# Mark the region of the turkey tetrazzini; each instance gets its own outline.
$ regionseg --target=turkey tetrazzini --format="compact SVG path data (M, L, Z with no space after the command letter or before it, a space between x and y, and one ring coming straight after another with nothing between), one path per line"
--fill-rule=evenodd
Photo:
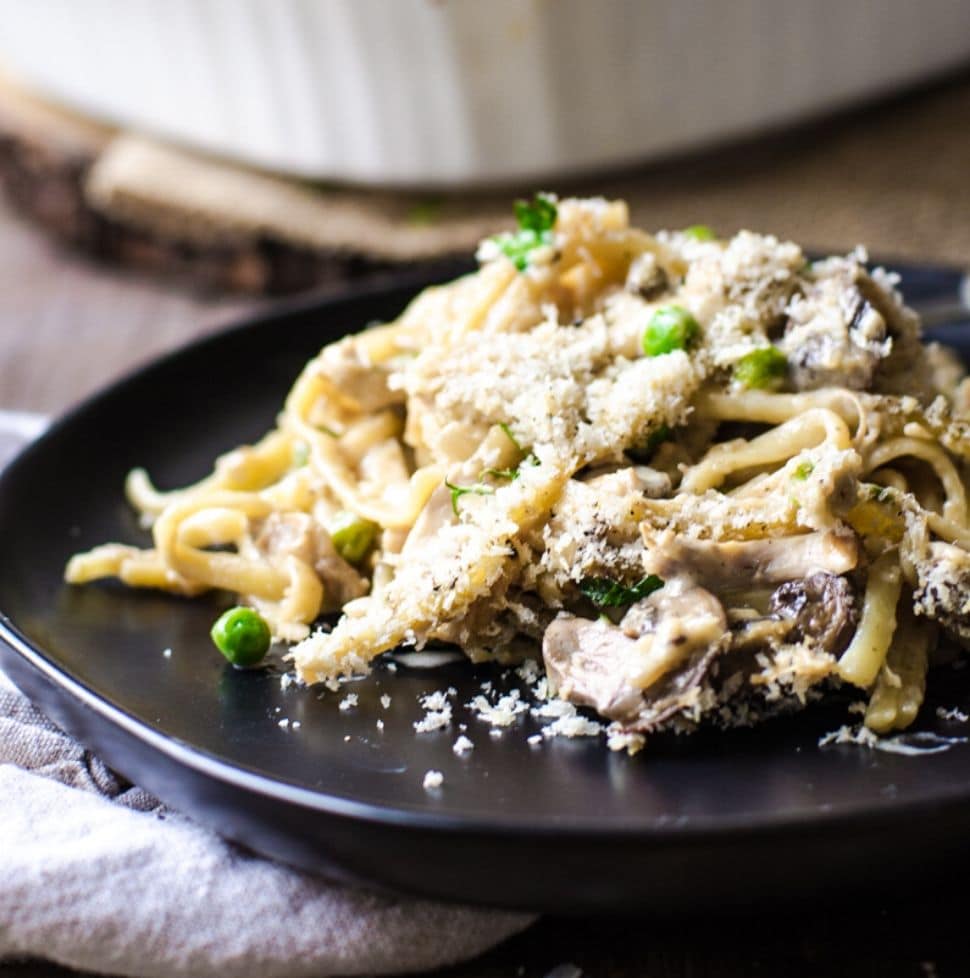
M127 584L192 595L213 587L235 592L267 620L276 638L290 643L298 676L308 684L366 671L373 658L397 647L452 642L475 661L510 661L541 652L551 690L631 731L691 730L703 721L742 724L849 684L869 693L865 723L877 732L905 727L914 719L940 636L970 643L970 548L965 471L970 452L970 388L956 359L939 347L921 344L917 316L903 305L890 273L866 270L862 252L809 263L797 245L746 231L720 241L704 226L652 235L630 227L624 203L542 196L517 206L520 229L482 243L478 272L420 294L398 319L327 345L297 379L273 432L218 459L212 475L187 488L160 493L140 469L128 477L127 496L153 529L151 550L112 543L72 558L66 571L72 583L114 576ZM314 626L322 614L340 611L335 626Z

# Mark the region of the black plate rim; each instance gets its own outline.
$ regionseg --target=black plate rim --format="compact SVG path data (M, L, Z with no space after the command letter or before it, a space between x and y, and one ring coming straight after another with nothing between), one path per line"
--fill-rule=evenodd
M941 788L922 798L910 800L881 799L876 803L843 804L833 811L817 810L809 814L776 813L764 815L694 815L677 822L666 820L652 825L642 820L613 820L606 829L565 815L543 824L509 815L481 818L471 814L456 815L367 803L334 794L316 792L251 772L219 759L187 743L154 730L71 675L57 664L56 660L24 634L0 608L0 640L45 679L108 722L178 764L215 781L280 802L327 815L377 825L448 833L539 839L565 837L590 841L632 838L650 842L702 840L728 842L766 835L851 831L864 824L892 824L953 810L970 810L970 773L965 784ZM457 262L431 277L427 271L398 275L383 283L335 293L311 293L276 302L138 366L98 388L57 418L41 436L22 449L0 474L0 496L9 479L78 420L104 400L140 383L144 376L182 358L219 345L231 337L290 315L311 310L323 314L365 298L378 298L417 290L471 270L467 262Z

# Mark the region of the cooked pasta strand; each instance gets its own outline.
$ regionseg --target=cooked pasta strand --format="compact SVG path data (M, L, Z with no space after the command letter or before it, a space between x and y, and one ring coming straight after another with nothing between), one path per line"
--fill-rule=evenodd
M924 698L928 665L928 652L934 629L926 622L917 621L910 611L900 615L900 621L885 662L879 672L865 713L865 724L879 733L908 728L914 721Z
M842 655L838 664L838 672L841 678L860 687L868 687L875 679L886 658L896 626L896 611L901 589L901 576L897 554L889 552L876 560L870 568L858 627L848 647Z

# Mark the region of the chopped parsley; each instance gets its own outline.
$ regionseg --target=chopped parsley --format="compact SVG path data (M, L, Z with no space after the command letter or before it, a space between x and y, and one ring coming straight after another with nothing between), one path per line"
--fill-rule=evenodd
M539 465L539 459L531 452L518 467L504 469L488 468L481 471L479 481L469 486L458 486L445 480L444 484L451 491L452 505L455 515L459 516L458 500L461 496L469 493L477 495L491 495L495 493L495 488L480 481L489 476L494 478L512 481L520 477L522 464Z
M497 425L503 432L517 450L523 451L523 449L517 438L512 433L509 424L501 422Z
M664 581L656 575L647 575L630 588L609 578L593 577L585 577L579 584L580 591L598 608L623 606L635 603L663 586Z
M520 473L518 467L504 469L488 468L482 471L482 476L490 476L497 479L514 480L518 478Z
M540 233L552 230L557 217L557 211L555 200L547 194L537 193L531 203L518 199L513 206L514 212L520 228L524 230L530 230Z
M871 485L869 489L870 499L877 502L884 502L892 498L892 488L887 486Z
M468 486L459 486L445 480L444 484L450 490L452 507L455 517L459 516L458 500L465 494L486 495L494 494L494 488L485 484L479 483Z
M528 266L530 257L533 251L544 246L551 245L553 241L553 229L557 216L557 207L554 199L549 195L537 193L531 203L520 199L514 203L514 211L520 228L515 232L508 232L497 236L493 239L502 253L512 260L518 270L523 272Z
M484 469L481 474L480 479L486 476L490 476L501 479L512 480L519 478L522 465L538 466L540 464L539 460L533 453L529 453L521 463L513 468L500 469L492 468Z
M809 461L803 461L793 470L792 478L801 481L805 481L811 475L814 470L814 464Z

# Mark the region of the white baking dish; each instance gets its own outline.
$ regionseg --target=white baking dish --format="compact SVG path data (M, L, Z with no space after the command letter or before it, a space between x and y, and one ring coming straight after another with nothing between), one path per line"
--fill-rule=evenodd
M98 117L154 133L219 155L302 176L367 184L442 186L549 178L663 155L817 113L932 75L969 58L968 0L440 0L0 0L0 61L33 88Z

